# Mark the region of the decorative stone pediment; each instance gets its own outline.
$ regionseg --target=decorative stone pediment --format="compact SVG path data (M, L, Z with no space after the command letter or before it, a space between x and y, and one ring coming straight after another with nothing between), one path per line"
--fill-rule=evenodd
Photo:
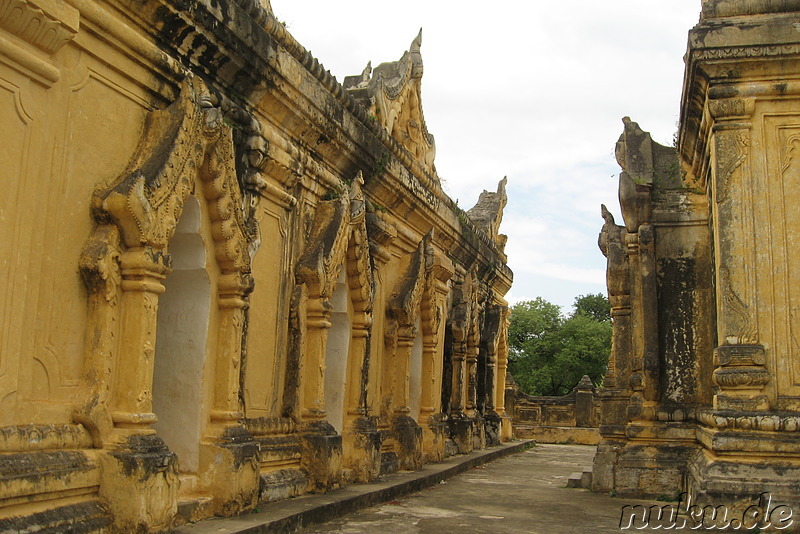
M186 79L175 103L148 116L139 146L123 174L97 186L90 201L96 226L80 255L80 270L89 293L87 339L96 340L86 345L84 376L73 419L88 428L97 447L109 441L116 425L138 425L143 428L157 420L152 410L152 364L155 353L158 295L164 291L162 281L172 268L168 247L189 196L200 186L206 207L215 257L221 272L217 280L217 301L219 317L216 386L229 393L216 396L211 418L232 422L239 418L237 389L225 385L237 384L246 297L253 288L250 251L258 240L257 226L246 224L245 205L236 172L232 132L210 93L200 79ZM114 368L125 376L114 381Z
M353 298L353 306L357 312L368 313L372 311L373 293L372 263L370 259L370 248L369 237L367 233L367 214L366 201L361 189L365 179L360 170L350 189L350 243L347 248L347 275L350 280L350 292Z
M498 305L491 305L487 307L481 335L481 341L484 345L490 357L494 357L496 353L501 331L501 321L505 307Z
M463 280L453 287L453 307L449 318L449 322L452 326L453 338L455 343L466 343L469 341L474 342L478 333L478 288L477 275L473 269L465 274Z
M428 281L426 265L428 261L431 235L429 232L422 240L417 249L412 255L405 271L397 283L394 290L390 296L387 311L390 319L394 320L403 328L413 328L416 321L423 295Z
M344 195L336 199L319 202L317 206L311 234L308 238L306 248L296 268L296 280L299 285L305 283L308 287L310 296L326 299L331 297L337 281L348 242L348 235L347 230L350 219L349 199Z
M372 277L366 219L366 201L362 192L363 176L360 170L347 190L343 188L338 198L320 202L317 206L311 233L304 252L296 267L296 280L298 284L306 284L309 289L309 296L326 299L331 298L343 264L347 264L347 275L351 280L350 285L354 304L359 312L371 311L372 301Z
M166 109L155 111L149 116L141 143L124 173L108 184L97 187L92 198L93 215L99 223L114 223L119 227L123 243L130 248L149 248L155 251L166 251L169 240L174 233L186 199L195 190L195 176L200 175L204 194L210 204L211 225L217 242L215 247L216 257L223 270L250 272L249 244L257 239L257 230L245 224L241 191L236 177L234 148L231 128L224 123L221 109L214 107L213 98L200 80L194 79L184 83L179 98Z
M434 174L435 145L433 136L429 133L423 116L421 96L421 81L423 73L423 63L420 51L422 35L421 29L409 48L398 61L381 64L373 70L370 63L361 75L346 77L344 84L346 89L367 108L368 114L372 117L404 148L421 164L424 169Z

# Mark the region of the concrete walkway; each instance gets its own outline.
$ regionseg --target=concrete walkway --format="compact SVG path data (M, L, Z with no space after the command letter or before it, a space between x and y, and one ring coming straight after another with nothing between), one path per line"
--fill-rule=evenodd
M619 528L623 505L663 506L668 503L623 499L565 487L569 475L591 465L595 449L591 446L559 445L540 445L530 448L530 442L518 442L453 458L443 463L426 465L421 471L393 474L373 483L352 485L329 494L308 495L262 506L260 511L233 518L210 520L182 527L177 531L185 534L280 533L286 532L367 534L380 533L413 533L430 534L468 533L595 534L627 532L643 528L650 530L657 526L634 523L625 530ZM690 532L672 525L662 529L674 532Z
M354 484L327 494L308 494L295 498L263 505L255 512L232 518L208 520L178 528L175 532L187 534L207 534L282 533L297 532L304 526L325 522L366 507L386 502L435 485L467 470L527 449L534 444L532 440L522 440L450 458L442 463L425 465L420 471L398 473L381 477L377 482Z
M565 488L569 474L591 465L595 448L590 446L552 445L539 445L533 448L486 465L477 467L435 486L417 493L348 515L324 524L302 530L302 534L339 532L348 534L397 533L445 534L450 533L498 533L585 534L631 532L619 529L621 509L625 504L655 504L651 502L616 498L579 489Z

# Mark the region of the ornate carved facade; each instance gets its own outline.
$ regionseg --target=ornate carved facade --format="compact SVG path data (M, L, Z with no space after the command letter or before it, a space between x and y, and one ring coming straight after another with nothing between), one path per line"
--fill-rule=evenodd
M597 490L653 496L689 491L697 503L745 507L754 504L762 492L769 492L775 502L800 506L800 417L796 296L800 282L796 246L799 197L795 158L800 118L798 2L704 0L701 21L690 33L677 149L660 146L628 118L616 150L621 168L619 193L625 226L617 225L606 208L600 246L608 260L608 287L614 321L612 357L602 396L602 441L595 460L594 485Z
M509 439L511 422L504 412L507 307L503 297L512 282L498 229L506 199L504 181L466 214L443 193L433 164L434 144L421 112L421 34L401 58L339 84L276 20L267 1L178 1L0 0L0 108L6 193L0 201L1 289L0 389L0 530L65 529L78 522L84 530L157 531L213 515L230 515L308 491L324 491Z

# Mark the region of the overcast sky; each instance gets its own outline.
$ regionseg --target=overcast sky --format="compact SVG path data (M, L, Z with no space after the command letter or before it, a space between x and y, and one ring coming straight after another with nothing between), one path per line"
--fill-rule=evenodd
M500 231L510 236L506 251L516 278L507 299L512 303L541 296L569 311L576 295L605 292L605 260L596 245L601 223L600 204L605 202L620 222L616 192L618 169L612 148L622 130L622 117L628 115L659 142L670 145L677 126L687 32L698 20L701 0L498 0L487 2L441 0L390 2L358 0L272 0L273 11L292 33L341 83L346 75L359 74L370 59L374 65L399 59L422 27L422 54L425 68L422 86L424 116L437 145L436 166L446 192L465 209L472 207L483 189L496 190L498 180L507 175L509 201Z

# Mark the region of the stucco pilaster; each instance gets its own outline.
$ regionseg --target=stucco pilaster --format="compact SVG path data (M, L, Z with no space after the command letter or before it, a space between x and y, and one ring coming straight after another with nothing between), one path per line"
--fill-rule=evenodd
M152 408L153 365L155 352L158 297L165 290L162 283L171 268L163 261L164 256L148 247L127 250L120 258L122 280L120 345L111 413L113 421L118 428L138 428L144 430L157 419Z

